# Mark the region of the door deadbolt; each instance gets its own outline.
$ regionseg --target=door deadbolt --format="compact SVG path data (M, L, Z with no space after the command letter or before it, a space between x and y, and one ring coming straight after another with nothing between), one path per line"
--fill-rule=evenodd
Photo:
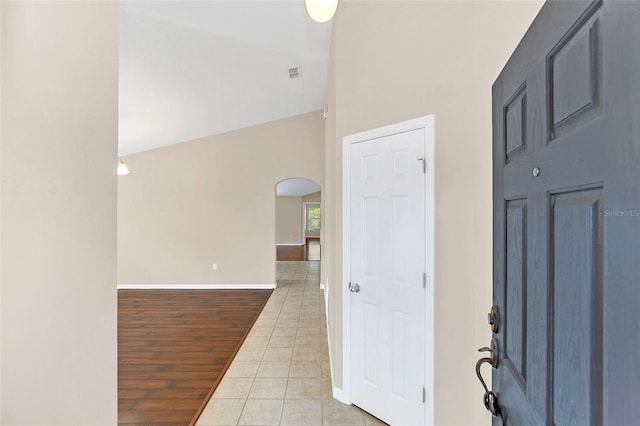
M490 310L490 311L487 315L487 319L488 323L491 327L491 329L493 333L497 333L499 328L498 323L499 319L498 314L498 309L497 305L493 305Z

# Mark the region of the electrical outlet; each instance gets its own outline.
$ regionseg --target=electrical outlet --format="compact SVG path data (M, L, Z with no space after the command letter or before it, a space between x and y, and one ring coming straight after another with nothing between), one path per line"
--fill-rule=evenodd
M212 268L213 270L217 270L218 268L218 267L217 263L213 263Z

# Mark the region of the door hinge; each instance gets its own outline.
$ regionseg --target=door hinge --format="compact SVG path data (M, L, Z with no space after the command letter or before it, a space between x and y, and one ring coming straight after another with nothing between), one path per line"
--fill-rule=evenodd
M423 272L423 288L426 289L427 281L427 276L426 272Z
M423 174L426 174L426 159L424 158L420 158L416 160L419 161L422 163L422 168Z
M422 391L422 402L425 403L426 401L426 390L423 386Z

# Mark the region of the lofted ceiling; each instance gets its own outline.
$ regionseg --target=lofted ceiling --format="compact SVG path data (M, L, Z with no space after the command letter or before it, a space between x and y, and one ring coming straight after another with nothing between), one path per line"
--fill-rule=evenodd
M317 24L307 16L303 0L165 1L125 1L121 2L120 23L119 156L156 148L322 109L325 105L327 72L332 23ZM299 77L290 79L288 69L298 67Z

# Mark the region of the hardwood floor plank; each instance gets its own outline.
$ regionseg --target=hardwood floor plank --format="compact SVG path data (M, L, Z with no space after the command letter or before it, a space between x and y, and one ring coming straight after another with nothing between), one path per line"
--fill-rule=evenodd
M221 378L271 294L270 290L120 290L118 300L118 413L119 425L173 426L190 424L205 406L206 401Z
M174 388L166 389L155 390L150 392L147 397L149 399L156 399L160 400L165 399L174 399L181 398L196 399L202 401L206 396L209 390L202 390L207 388L205 387L195 387L197 388L183 386Z
M119 412L119 425L132 424L151 426L149 425L158 426L164 425L169 426L174 426L180 424L185 424L183 420L193 414L193 410L160 410L143 413L137 410Z

